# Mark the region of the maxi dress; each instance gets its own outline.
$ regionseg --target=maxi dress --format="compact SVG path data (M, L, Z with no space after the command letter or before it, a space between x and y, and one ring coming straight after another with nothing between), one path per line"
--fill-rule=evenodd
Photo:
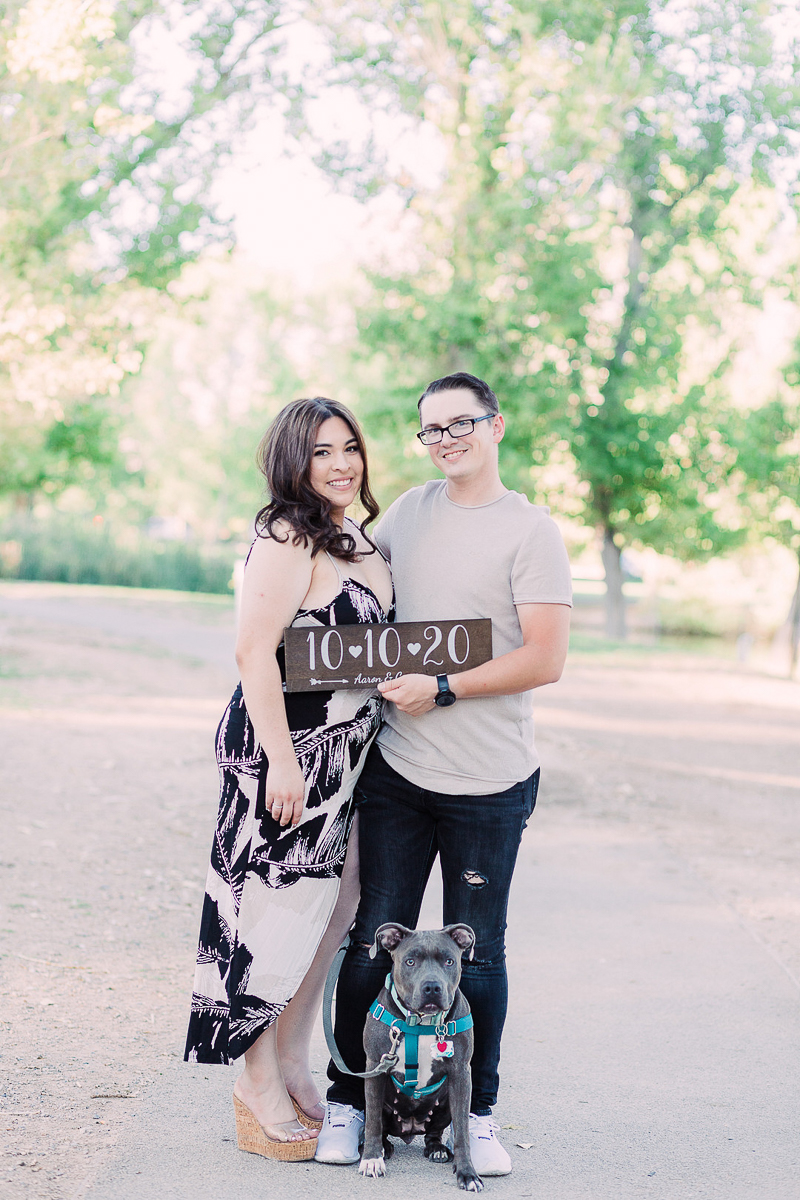
M305 779L305 804L298 826L281 827L265 808L268 760L256 738L239 683L217 729L216 750L220 776L220 803L206 884L185 1060L222 1065L242 1055L281 1014L307 973L336 903L354 811L353 791L381 718L382 699L375 689L284 693L290 735ZM334 558L340 589L329 605L298 612L291 626L326 626L394 620L394 603L386 613L368 585L342 575ZM281 675L285 681L283 645L277 649Z

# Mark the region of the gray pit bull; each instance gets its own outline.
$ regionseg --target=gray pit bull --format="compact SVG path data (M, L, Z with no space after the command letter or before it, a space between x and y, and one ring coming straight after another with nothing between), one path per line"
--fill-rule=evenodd
M419 1036L419 1089L445 1079L439 1090L418 1099L400 1092L386 1073L365 1081L366 1112L364 1145L359 1170L363 1176L384 1176L386 1162L394 1148L387 1135L398 1136L408 1145L418 1133L425 1136L424 1156L435 1162L453 1162L459 1188L479 1192L485 1186L473 1167L469 1148L470 1062L473 1050L473 1030L469 1028L440 1043L436 1036ZM475 932L465 924L453 924L439 931L414 931L396 923L386 923L378 928L370 954L373 958L381 946L393 956L392 978L398 999L407 1012L430 1018L436 1012L446 1012L446 1021L455 1021L469 1014L469 1006L459 987L462 952L473 950ZM368 1071L373 1070L385 1054L394 1052L391 1028L368 1014L364 1034ZM403 1020L403 1014L386 986L377 998L388 1014ZM405 1068L403 1039L399 1039L399 1061L393 1073L400 1078ZM452 1122L453 1153L441 1142L442 1134ZM439 1056L437 1044L447 1046L446 1057Z

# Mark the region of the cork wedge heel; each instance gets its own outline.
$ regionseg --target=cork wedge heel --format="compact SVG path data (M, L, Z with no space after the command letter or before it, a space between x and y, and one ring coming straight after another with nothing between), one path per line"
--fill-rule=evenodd
M281 1161L307 1161L314 1158L316 1147L316 1138L292 1141L285 1141L269 1136L270 1126L263 1128L248 1107L234 1095L233 1097L238 1147L244 1151Z
M294 1108L299 1122L307 1128L312 1130L321 1131L323 1123L322 1119L313 1118L305 1112L294 1097L290 1096Z

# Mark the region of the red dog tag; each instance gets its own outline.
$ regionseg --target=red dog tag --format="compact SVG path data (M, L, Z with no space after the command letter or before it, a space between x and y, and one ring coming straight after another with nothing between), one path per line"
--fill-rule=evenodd
M448 1048L447 1041L438 1041L437 1044L437 1049L440 1054L444 1054Z

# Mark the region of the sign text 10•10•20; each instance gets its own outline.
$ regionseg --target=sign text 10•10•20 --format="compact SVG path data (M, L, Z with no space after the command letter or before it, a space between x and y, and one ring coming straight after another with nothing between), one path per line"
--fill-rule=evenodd
M366 688L404 674L419 673L431 675L457 673L479 665L492 658L491 620L486 619L457 621L402 622L393 624L361 624L330 627L318 626L298 626L287 628L284 633L287 692L308 691L317 689Z

